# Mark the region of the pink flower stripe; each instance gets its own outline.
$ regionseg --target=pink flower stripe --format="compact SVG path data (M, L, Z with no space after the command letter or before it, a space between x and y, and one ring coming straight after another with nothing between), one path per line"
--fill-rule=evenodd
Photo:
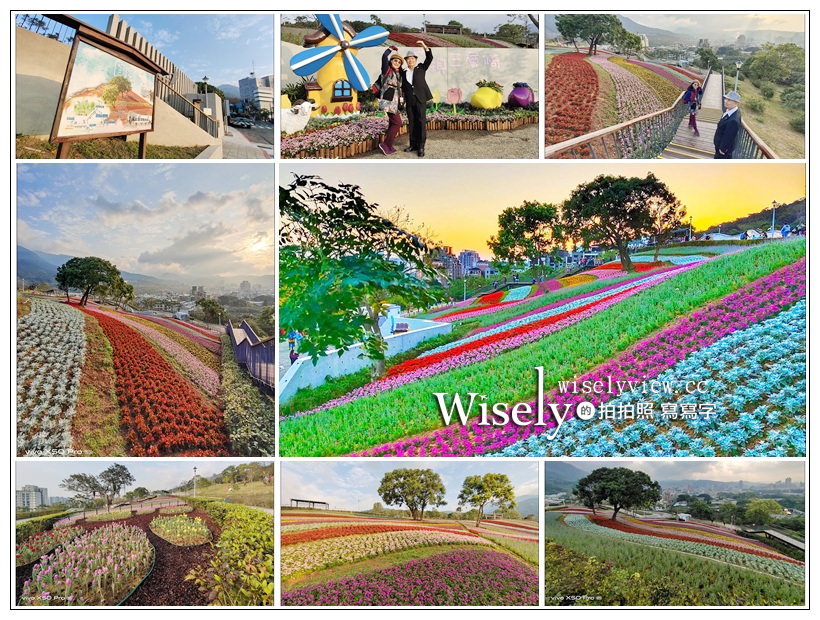
M667 67L687 77L692 80L698 80L702 86L705 76L698 74L692 71L687 70L681 67L677 67L672 65L666 64L661 65Z
M389 376L356 389L344 396L329 401L311 410L295 413L287 418L304 416L389 390L399 386L457 368L484 361L502 352L527 344L582 320L616 304L620 301L664 280L666 278L659 278L650 282L643 282L632 288L608 298L582 306L573 310L527 325L516 335L500 334L501 338L483 345L481 341L471 344L463 352L452 348L442 360L434 356L410 361L430 360L426 366L394 376ZM543 307L533 312L544 312ZM553 305L560 305L566 301Z
M213 353L221 353L221 343L212 336L203 334L199 329L194 330L188 329L188 326L178 322L158 317L154 317L140 314L139 317L165 327L172 330L204 347Z
M632 72L612 62L607 57L593 56L588 60L599 65L607 72L613 81L615 87L619 121L623 122L658 111L664 107L660 99L653 90Z
M501 309L505 309L517 306L530 300L528 299L511 302L501 302L491 306L479 307L438 317L436 320L443 322L450 322L467 318L489 314L499 311Z
M120 314L113 314L112 317L140 332L164 350L178 362L193 381L197 385L212 397L217 397L221 383L218 373L208 367L180 345L158 331L136 321L131 320Z
M741 288L720 300L675 321L672 326L651 337L645 339L611 360L578 378L577 382L590 381L639 381L654 377L683 359L689 354L713 343L728 334L770 317L804 297L806 292L806 259L784 267ZM519 426L512 422L503 427L482 426L473 418L466 427L456 424L421 435L378 446L352 455L357 456L471 456L497 451L535 434L545 433L557 424L552 420L545 426ZM544 395L544 403L574 406L585 400L597 406L617 394L584 394L562 393L556 388ZM531 402L530 408L537 412L538 402Z
M559 290L563 287L560 281L556 279L552 279L545 282L545 287L548 291L553 292Z

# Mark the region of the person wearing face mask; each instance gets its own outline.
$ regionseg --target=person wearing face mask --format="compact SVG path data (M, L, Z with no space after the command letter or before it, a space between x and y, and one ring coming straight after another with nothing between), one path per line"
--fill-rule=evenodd
M419 66L416 51L408 50L404 57L407 67L403 72L403 89L407 110L410 138L410 144L404 151L416 151L418 157L424 157L425 153L426 133L426 109L427 103L433 97L426 81L426 73L433 59L432 51L422 40L416 42L423 47L425 54L425 60Z
M731 159L734 151L737 135L739 131L741 123L741 115L738 107L740 100L740 95L735 91L731 91L724 96L724 105L726 109L718 124L714 135L715 159Z

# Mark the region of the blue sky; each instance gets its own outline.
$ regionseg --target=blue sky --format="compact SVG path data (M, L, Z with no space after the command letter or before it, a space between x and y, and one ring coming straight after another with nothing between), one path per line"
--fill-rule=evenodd
M17 166L17 243L31 250L76 256L98 256L114 263L120 270L160 277L221 276L225 277L273 274L274 222L274 170L270 163L191 163L69 163L21 164Z
M222 471L229 466L255 462L269 462L263 460L243 459L203 459L188 458L179 460L149 459L134 460L124 459L78 459L66 460L42 459L27 461L16 461L16 490L27 484L47 488L50 496L70 497L74 494L59 487L61 481L76 473L83 473L97 475L114 463L123 464L137 481L125 491L141 486L151 490L168 490L193 477L193 467L197 467L197 475L204 477L209 477Z
M238 87L239 79L247 77L255 67L256 76L273 75L274 23L273 14L177 14L118 14L125 21L194 80L199 81L207 75L211 85L230 84ZM109 13L71 15L100 30L106 31Z
M523 462L509 462L497 459L487 462L472 460L432 460L424 461L408 460L394 461L357 459L342 461L301 461L281 462L281 501L283 506L289 505L290 498L307 499L328 502L333 510L366 510L371 508L375 502L383 502L377 491L384 474L395 469L406 468L431 469L440 475L447 491L445 497L447 504L441 510L454 511L458 504L457 497L467 475L482 475L490 472L507 474L514 487L516 496L538 494L538 463L533 461Z

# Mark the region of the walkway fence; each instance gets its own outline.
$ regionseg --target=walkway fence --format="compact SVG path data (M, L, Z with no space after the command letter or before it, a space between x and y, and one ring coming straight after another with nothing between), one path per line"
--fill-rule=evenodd
M259 338L251 327L243 320L239 326L234 327L230 321L225 328L231 342L235 356L240 367L244 368L259 387L272 393L274 389L276 372L275 355L277 344L276 336L264 339Z

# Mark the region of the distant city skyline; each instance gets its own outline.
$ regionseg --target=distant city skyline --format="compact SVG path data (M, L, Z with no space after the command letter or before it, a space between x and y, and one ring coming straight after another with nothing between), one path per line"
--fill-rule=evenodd
M77 459L65 460L42 458L36 460L16 461L15 488L19 490L26 485L32 485L48 489L49 496L73 497L73 493L58 486L63 480L77 473L97 475L115 463L125 466L136 480L134 484L127 488L124 492L141 486L151 490L168 490L194 477L193 467L197 467L197 475L206 479L230 466L248 463L269 463L264 459L224 459L202 458L134 460L126 458L116 459Z
M764 162L727 163L717 166L710 160L694 163L552 162L548 163L409 163L405 166L387 166L376 163L358 163L354 166L333 162L319 164L285 162L280 165L279 185L288 185L293 179L293 174L315 174L329 184L348 183L360 186L365 199L385 209L400 207L408 212L417 226L431 230L438 244L452 247L456 257L462 250L475 250L484 258L493 255L486 242L498 232L498 216L505 208L520 206L525 200L561 204L579 184L586 183L601 174L642 178L652 171L684 203L695 230L704 230L719 223L771 208L772 200L787 204L806 196L806 168L804 164ZM412 178L412 192L405 187Z

